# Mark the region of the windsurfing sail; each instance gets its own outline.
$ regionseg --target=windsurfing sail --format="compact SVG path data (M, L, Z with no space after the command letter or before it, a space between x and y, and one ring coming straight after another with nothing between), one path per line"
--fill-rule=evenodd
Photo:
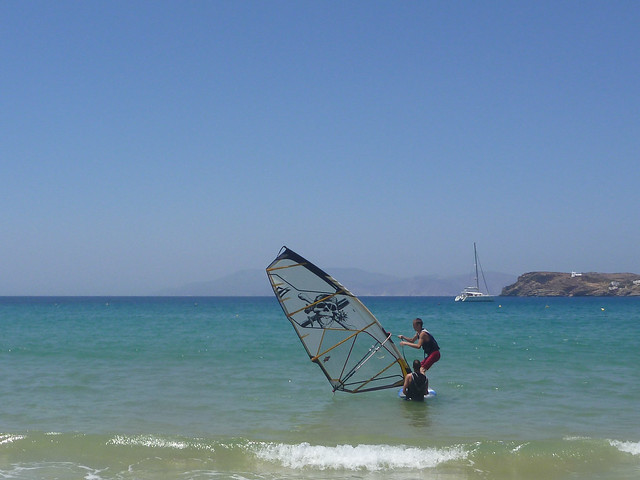
M408 365L380 323L358 298L325 272L290 249L283 247L277 257L266 269L273 290L285 314L297 333L311 360L321 368L334 390L357 393L401 386L408 371Z

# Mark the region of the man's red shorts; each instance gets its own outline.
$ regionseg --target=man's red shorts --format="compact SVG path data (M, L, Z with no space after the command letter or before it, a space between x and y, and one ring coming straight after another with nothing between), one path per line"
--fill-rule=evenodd
M427 370L435 363L439 360L441 355L439 350L437 350L433 352L426 358L421 362L421 369L422 367L425 371Z

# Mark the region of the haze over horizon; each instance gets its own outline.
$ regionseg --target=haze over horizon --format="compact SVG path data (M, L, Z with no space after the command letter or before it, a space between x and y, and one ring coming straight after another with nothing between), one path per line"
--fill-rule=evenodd
M243 270L266 268L284 244L323 268L354 268L401 277L466 274L472 270L475 241L484 270L518 275L529 271L640 272L638 205L640 201L640 2L507 2L438 4L430 2L113 2L1 2L0 50L4 62L0 86L1 159L0 295L140 295L193 282L209 281Z

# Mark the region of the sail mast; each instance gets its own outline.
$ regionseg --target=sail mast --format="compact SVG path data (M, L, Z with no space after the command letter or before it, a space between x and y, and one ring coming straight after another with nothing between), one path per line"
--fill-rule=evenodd
M466 287L460 295L456 296L455 301L459 301L466 302L466 301L475 302L493 301L493 297L489 293L488 287L484 273L478 259L476 243L474 241L474 255L475 277L475 286ZM484 286L487 292L486 294L481 291L479 285L479 274L482 274Z
M402 386L409 369L406 361L392 341L391 336L359 299L328 274L290 249L283 247L277 258L267 267L266 271L275 295L287 318L294 328L311 361L320 367L334 390L356 393Z
M475 277L476 287L479 292L479 287L478 268L478 264L477 255L476 244L474 241L474 253L475 273Z

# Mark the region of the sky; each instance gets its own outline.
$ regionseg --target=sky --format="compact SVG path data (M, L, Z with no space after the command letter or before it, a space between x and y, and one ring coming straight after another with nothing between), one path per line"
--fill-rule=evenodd
M284 244L323 268L354 268L399 276L468 274L473 268L473 241L477 243L484 270L518 275L530 271L640 272L640 1L441 2L419 1L42 1L0 1L0 295L143 295L193 282L213 280L238 271L266 268Z

